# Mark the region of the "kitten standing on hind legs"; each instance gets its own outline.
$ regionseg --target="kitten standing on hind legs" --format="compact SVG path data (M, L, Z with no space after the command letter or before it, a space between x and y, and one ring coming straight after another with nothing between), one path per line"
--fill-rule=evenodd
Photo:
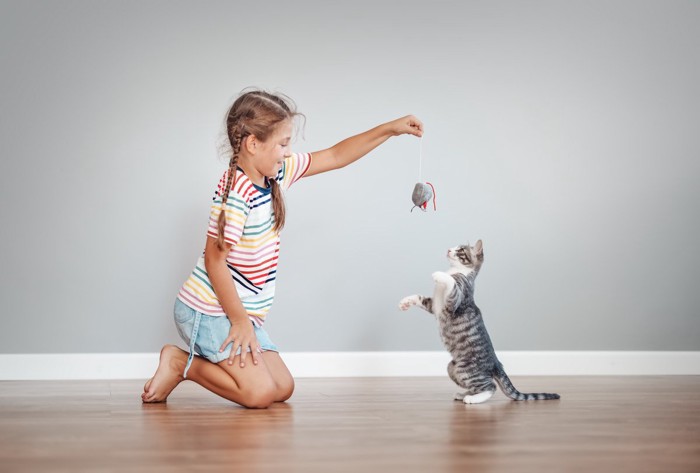
M467 390L456 395L455 399L470 404L485 402L495 393L497 384L506 395L514 400L540 400L559 399L559 394L541 393L524 394L518 391L509 379L496 355L479 309L474 302L474 287L475 279L483 263L484 258L482 241L480 239L474 246L464 245L449 249L447 255L450 265L448 272L436 272L432 275L435 285L432 298L419 295L407 296L399 302L399 309L406 311L412 306L419 306L435 316L439 324L441 339L452 357L447 367L449 377L459 386Z

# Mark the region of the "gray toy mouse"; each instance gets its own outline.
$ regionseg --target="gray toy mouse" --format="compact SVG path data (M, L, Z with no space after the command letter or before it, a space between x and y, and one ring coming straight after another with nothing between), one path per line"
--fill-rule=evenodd
M424 183L419 182L415 186L412 195L412 200L415 206L411 209L411 213L416 206L417 207L426 212L428 202L432 199L433 201L434 208L436 211L435 194L434 188L432 184L428 182Z

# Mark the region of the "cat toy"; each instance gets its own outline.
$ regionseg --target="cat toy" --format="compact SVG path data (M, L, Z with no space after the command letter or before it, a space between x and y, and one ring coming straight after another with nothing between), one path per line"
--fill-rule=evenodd
M427 211L428 202L432 199L434 208L436 211L436 196L434 186L429 182L422 182L422 136L419 141L419 175L418 182L414 187L412 195L412 201L415 205L411 209L411 213L416 206L423 211Z

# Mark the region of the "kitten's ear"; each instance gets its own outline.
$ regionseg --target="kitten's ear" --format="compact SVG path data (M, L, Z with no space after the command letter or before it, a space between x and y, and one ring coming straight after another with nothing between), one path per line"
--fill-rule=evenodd
M475 245L475 249L477 256L483 256L483 247L482 240L479 239Z

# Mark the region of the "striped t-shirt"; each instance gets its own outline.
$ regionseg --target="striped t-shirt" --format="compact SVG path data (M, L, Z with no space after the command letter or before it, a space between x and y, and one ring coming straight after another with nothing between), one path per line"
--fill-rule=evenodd
M257 186L239 168L236 172L235 184L229 194L226 207L226 224L224 232L225 241L232 245L226 261L241 301L251 320L258 326L262 326L274 299L276 272L280 242L279 234L273 230L274 217L270 189ZM208 315L221 316L226 315L215 293L206 270L203 253L190 276L179 291L178 298L189 307ZM284 163L275 179L284 192L305 174L311 163L311 154L292 154ZM217 239L218 219L228 174L228 169L222 177L214 196L211 208L207 235Z

